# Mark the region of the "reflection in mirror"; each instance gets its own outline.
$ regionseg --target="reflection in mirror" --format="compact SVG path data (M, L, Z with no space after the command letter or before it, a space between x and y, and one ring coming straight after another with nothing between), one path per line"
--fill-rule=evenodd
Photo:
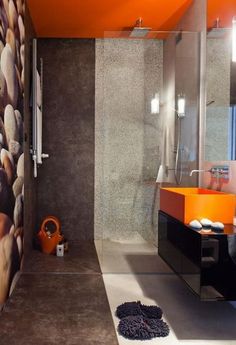
M235 92L236 88L235 80L236 74L236 63L232 63L232 50L231 29L215 28L207 34L207 71L206 75L207 91L206 124L205 156L205 160L209 161L230 160L236 160L236 149L235 145L236 137L236 96Z
M231 65L231 75L230 94L230 102L231 106L230 121L231 121L229 131L230 129L229 138L230 151L230 155L229 159L234 160L236 160L236 62L232 62Z

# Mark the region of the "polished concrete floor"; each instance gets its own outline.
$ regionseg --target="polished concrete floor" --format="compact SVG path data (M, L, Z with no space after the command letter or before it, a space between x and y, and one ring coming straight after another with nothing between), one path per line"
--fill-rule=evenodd
M31 251L29 255L25 258L24 263L23 272L28 273L71 273L90 274L101 273L101 271L96 252L93 242L77 242L79 243L69 244L69 252L65 253L64 257L58 257L51 255L46 255L41 252L37 250Z
M26 260L26 264L15 288L0 316L0 345L54 345L58 344L71 345L118 345L117 339L102 277L94 245L90 243L83 243L83 245L71 247L68 254L61 258L46 255L33 251L30 256L30 260Z
M92 345L113 345L144 344L140 341L130 341L117 334L116 330L119 321L114 314L118 305L126 301L140 300L144 304L154 304L160 306L164 313L163 317L170 327L170 333L168 337L155 339L143 342L146 344L187 345L236 345L236 306L227 302L202 302L193 294L189 290L158 256L156 248L146 242L134 243L124 243L108 241L96 242L99 261L92 243L82 244L70 248L70 253L63 258L51 256L46 256L36 251L32 252L25 264L24 269L19 281L0 318L0 345L52 345L56 344L75 345L79 344ZM103 273L101 276L100 265Z
M152 245L145 243L135 244L113 242L109 245L108 241L102 244L104 252L99 255L101 267L106 270L103 277L116 329L119 321L115 315L116 307L123 302L139 300L143 303L157 305L163 309L164 319L170 326L170 333L168 337L155 339L143 342L147 345L152 344L181 345L236 345L236 309L230 302L201 302L168 267L157 254L157 249ZM120 345L137 344L141 344L141 341L130 341L117 334Z
M108 273L130 273L135 274L148 273L152 274L157 273L161 273L172 272L162 260L160 260L157 254L157 248L153 245L143 240L139 242L116 242L108 240L101 241L95 241L98 257L101 269L103 274Z

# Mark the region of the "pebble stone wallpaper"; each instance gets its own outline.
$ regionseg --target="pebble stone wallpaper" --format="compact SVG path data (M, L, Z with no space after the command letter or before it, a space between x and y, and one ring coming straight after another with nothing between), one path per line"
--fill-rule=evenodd
M23 144L23 116L24 94L24 46L25 34L24 27L25 5L24 0L0 0L0 307L3 305L9 295L16 273L20 269L23 255L23 231L24 167Z

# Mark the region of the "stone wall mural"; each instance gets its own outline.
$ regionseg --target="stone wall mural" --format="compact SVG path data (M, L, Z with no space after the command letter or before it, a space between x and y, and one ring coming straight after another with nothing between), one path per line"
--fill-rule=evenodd
M20 270L23 253L23 231L24 167L23 144L23 124L24 94L24 18L25 8L24 0L0 0L0 307L4 303L9 295L16 273Z

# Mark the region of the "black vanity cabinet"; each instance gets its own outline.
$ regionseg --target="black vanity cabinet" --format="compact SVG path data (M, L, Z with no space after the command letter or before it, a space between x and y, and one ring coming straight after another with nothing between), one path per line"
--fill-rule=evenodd
M216 232L205 233L195 230L163 212L159 210L158 245L158 253L174 271L190 288L193 292L200 296L201 300L236 300L236 228L232 225L225 225L224 232L214 233Z

